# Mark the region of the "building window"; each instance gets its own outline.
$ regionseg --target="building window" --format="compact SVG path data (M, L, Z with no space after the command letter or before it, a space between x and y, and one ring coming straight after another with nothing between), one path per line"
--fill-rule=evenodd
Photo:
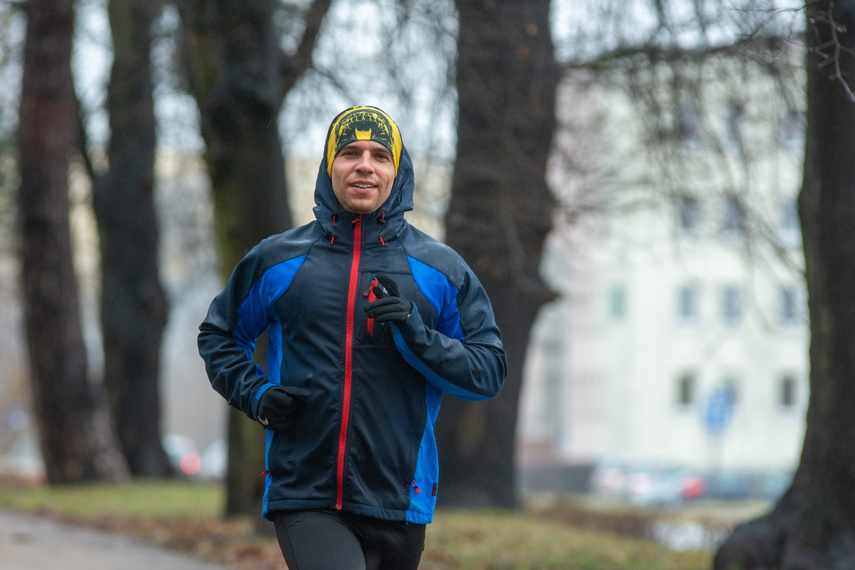
M780 379L779 386L779 395L778 402L781 408L787 410L793 409L796 404L796 381L794 377L790 375L785 375Z
M731 194L725 198L722 222L722 233L729 237L743 237L745 234L745 213L743 205L739 198Z
M781 229L787 231L800 232L800 221L798 211L798 205L795 199L782 201L781 206L782 217L781 222Z
M698 319L698 292L696 288L692 286L682 286L678 292L678 319L681 325L691 325L696 323Z
M733 149L743 149L743 141L742 126L745 120L744 102L733 99L728 105L726 121L726 144Z
M797 203L795 199L782 202L780 206L780 214L779 237L785 246L797 246L801 244L801 229Z
M696 400L696 381L693 375L688 373L679 377L677 383L677 402L680 407L688 407L693 405Z
M682 195L678 198L678 226L681 234L687 236L696 236L698 233L699 220L700 214L699 200L694 196Z
M678 140L689 148L695 148L701 140L703 121L703 117L699 105L696 101L680 102L676 115L675 133Z
M786 326L794 326L800 321L799 298L797 288L790 286L785 286L780 288L779 299L779 320L781 325Z
M727 396L733 408L734 408L738 405L739 401L738 380L732 377L729 377L724 380L722 384L724 392Z
M806 128L806 119L804 114L796 109L790 109L781 118L780 125L781 135L779 139L783 147L793 149L799 149L803 147L805 138Z
M609 301L611 317L615 320L620 320L625 316L626 308L626 298L625 289L619 285L614 285L610 291L610 299Z
M722 316L724 324L728 326L736 326L740 321L742 314L742 304L740 291L737 287L731 286L726 286L722 292Z

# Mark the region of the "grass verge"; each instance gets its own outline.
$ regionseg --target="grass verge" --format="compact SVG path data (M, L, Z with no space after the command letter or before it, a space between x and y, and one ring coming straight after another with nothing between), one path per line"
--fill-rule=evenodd
M220 487L176 481L165 482L137 481L121 486L94 485L63 487L24 485L0 481L0 509L39 514L72 524L138 537L165 548L186 553L239 570L282 570L286 568L273 535L260 537L253 532L253 520L221 520L223 494ZM424 570L503 570L550 569L573 570L705 570L710 564L710 552L675 552L651 541L622 537L527 513L500 511L463 512L440 509L428 529L426 547L421 566Z

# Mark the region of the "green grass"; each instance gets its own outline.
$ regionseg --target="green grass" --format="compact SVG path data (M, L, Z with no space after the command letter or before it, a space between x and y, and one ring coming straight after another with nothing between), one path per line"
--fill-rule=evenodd
M649 541L625 538L602 532L584 530L517 512L461 512L440 510L428 529L426 549L422 566L425 570L463 568L470 570L526 569L535 570L679 570L706 569L710 567L710 554L706 552L675 552Z
M223 492L218 486L200 485L177 481L162 482L156 481L135 481L124 485L113 486L94 484L56 487L40 486L31 487L9 486L0 486L0 508L39 513L53 513L66 516L87 518L114 515L142 516L157 518L215 518L223 511Z
M138 536L152 540L167 548L184 551L235 568L284 568L274 538L261 540L251 533L251 524L245 521L238 526L220 521L224 497L220 487L178 481L170 482L138 481L118 486L94 485L59 487L4 485L0 480L0 509L30 512L59 517L66 521ZM421 570L449 570L463 568L470 570L705 570L710 567L710 552L675 552L649 541L620 537L604 532L578 528L531 514L506 511L487 511L465 512L440 509L427 532L426 549L422 558Z

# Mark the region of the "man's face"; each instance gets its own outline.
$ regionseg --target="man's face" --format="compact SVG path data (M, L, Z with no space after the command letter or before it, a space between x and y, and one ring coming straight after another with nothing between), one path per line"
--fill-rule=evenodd
M390 194L395 177L395 168L392 154L385 146L373 141L356 141L343 147L332 162L331 177L333 190L341 208L345 211L361 214L366 214L376 211L383 204Z

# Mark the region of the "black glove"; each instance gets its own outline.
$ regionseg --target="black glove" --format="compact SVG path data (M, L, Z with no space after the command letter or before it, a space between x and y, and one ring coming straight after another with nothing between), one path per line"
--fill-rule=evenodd
M265 391L261 398L258 408L258 421L267 429L276 431L288 429L296 418L306 408L306 400L311 394L308 390L290 386L275 385Z
M373 289L377 299L367 304L364 309L369 317L380 323L390 322L400 324L406 321L412 312L413 303L400 295L396 282L384 274L380 273L376 275L378 283Z

